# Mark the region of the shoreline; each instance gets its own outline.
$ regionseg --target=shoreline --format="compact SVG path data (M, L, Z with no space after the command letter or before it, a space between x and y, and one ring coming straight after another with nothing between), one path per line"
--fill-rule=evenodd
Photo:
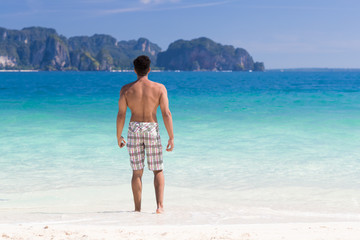
M38 72L41 70L0 70L0 72Z
M153 186L149 183L143 183L143 201L141 213L133 213L133 202L131 188L128 184L105 186L98 186L76 187L16 193L4 193L0 202L0 224L17 224L30 222L50 222L58 224L66 224L76 222L80 224L97 224L116 223L127 226L133 222L144 225L152 224L156 220L157 224L183 225L216 224L224 225L229 224L245 224L282 223L291 222L295 223L308 222L360 222L360 216L356 202L343 200L356 196L355 190L334 190L330 192L316 188L285 188L281 189L273 188L247 189L242 190L198 189L171 186L167 186L166 193L165 208L166 214L159 216L154 215L156 208ZM323 198L309 198L317 193ZM195 200L193 194L198 194ZM286 192L288 197L284 198Z

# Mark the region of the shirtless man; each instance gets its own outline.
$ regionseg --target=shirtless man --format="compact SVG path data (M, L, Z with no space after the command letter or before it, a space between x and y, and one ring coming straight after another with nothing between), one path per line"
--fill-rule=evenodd
M156 213L163 213L164 184L162 148L156 114L158 106L160 106L163 119L169 138L166 151L172 151L174 147L174 139L172 119L167 95L167 91L164 85L148 80L148 74L150 71L150 59L146 56L139 56L134 61L134 69L137 76L137 80L122 87L120 92L119 107L117 118L117 138L119 147L122 148L126 143L129 153L131 166L133 170L132 182L131 180L135 207L135 211L141 212L142 175L144 167L145 153L146 152L148 168L154 172L154 184L156 197L157 207ZM127 143L122 135L127 107L131 109L131 117L128 130Z

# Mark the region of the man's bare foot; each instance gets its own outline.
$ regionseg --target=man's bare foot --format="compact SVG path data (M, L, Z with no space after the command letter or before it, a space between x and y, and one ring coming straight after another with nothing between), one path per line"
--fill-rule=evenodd
M156 210L156 214L160 214L164 213L164 209L163 208L159 208Z

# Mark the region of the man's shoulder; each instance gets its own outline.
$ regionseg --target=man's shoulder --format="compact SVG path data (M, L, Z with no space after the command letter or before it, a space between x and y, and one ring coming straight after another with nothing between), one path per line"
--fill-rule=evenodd
M123 93L125 93L129 88L130 90L131 86L136 82L132 82L127 84L122 87L120 92Z
M126 89L132 86L135 82L130 82L132 83L125 84L122 88L122 89Z
M166 87L162 84L157 82L151 81L151 84L153 84L153 86L160 89L164 89Z
M162 92L165 88L166 87L162 84L157 82L155 82L151 80L149 80L150 85L153 90L160 91Z

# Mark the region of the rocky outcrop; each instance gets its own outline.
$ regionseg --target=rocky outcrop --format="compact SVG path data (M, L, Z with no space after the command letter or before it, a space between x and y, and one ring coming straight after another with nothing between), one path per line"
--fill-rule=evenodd
M80 55L80 61L79 70L82 71L95 71L99 70L99 64L95 58L93 58L89 52L85 52Z
M9 30L4 28L0 28L0 68L5 68L14 69L19 68L49 70L76 70L85 71L108 70L114 68L127 69L131 69L133 59L140 55L144 54L149 56L155 66L157 55L161 50L157 45L144 38L138 40L122 41L118 42L116 39L109 35L101 34L96 34L92 36L84 36L72 37L68 39L63 36L57 34L54 29L37 27L31 27L20 30Z
M108 50L104 49L103 49L97 54L96 59L98 60L99 64L99 69L102 70L111 70L111 67L114 66L114 62L113 58Z
M85 71L95 71L100 70L100 65L98 61L93 57L92 56L90 52L83 52L78 50L70 52L70 56L71 66L72 66L74 70Z
M127 51L126 56L130 59L135 59L136 57L145 53L150 58L152 63L152 67L156 66L157 58L159 52L161 52L161 48L157 45L149 41L148 39L144 38L140 38L137 40L123 41L119 41L117 46L123 49L131 49L131 51ZM130 66L131 68L132 64L131 62Z
M41 64L41 68L51 70L63 70L70 65L70 61L69 52L67 47L65 43L56 35L52 35L47 38L42 60Z
M100 50L105 49L112 49L112 48L116 49L117 47L117 43L116 39L109 35L101 34L96 34L90 37L88 36L83 36L71 37L69 38L68 43L70 51L77 50L83 51L84 52L88 52L92 55L94 55L98 54Z
M260 68L255 68L255 64L251 56L245 49L239 48L235 48L232 46L216 43L210 39L203 37L202 38L194 39L190 41L180 40L173 42L175 43L170 44L167 50L158 54L157 65L166 69L173 70L199 71L204 70L219 71L223 70L242 71L257 70Z
M260 62L254 62L251 56L245 49L239 48L235 48L229 45L222 45L204 37L196 39L190 41L180 40L171 43L166 51L162 52L160 47L145 38L139 38L138 40L122 41L117 41L114 37L104 34L96 34L92 36L79 36L67 38L58 34L54 29L38 27L31 27L20 30L9 30L4 28L0 28L0 69L28 69L51 70L71 70L90 71L118 69L133 69L132 60L140 55L146 55L150 57L153 69L157 67L167 70L176 70L199 71L206 70L219 71L223 70L244 71L252 70L257 71L264 71L264 64Z
M13 67L16 65L16 60L8 57L6 56L0 56L0 66L4 67L8 66Z
M265 71L265 67L263 62L255 62L254 65L254 71Z

